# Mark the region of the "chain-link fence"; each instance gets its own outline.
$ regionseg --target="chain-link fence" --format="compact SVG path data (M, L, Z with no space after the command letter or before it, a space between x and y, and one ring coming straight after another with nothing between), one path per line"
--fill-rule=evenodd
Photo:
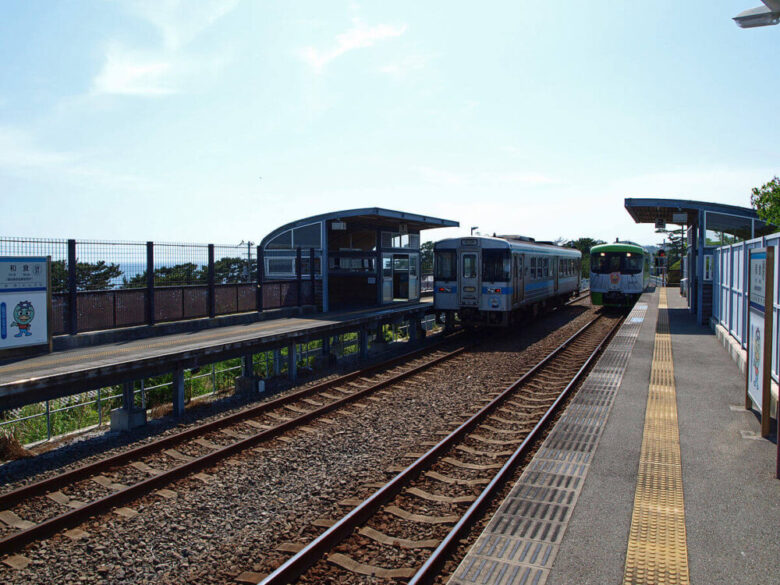
M0 237L0 256L52 256L52 326L55 335L67 334L237 313L315 303L321 296L316 284L307 278L264 282L261 291L258 281L258 263L259 247L250 241L232 245L106 241Z

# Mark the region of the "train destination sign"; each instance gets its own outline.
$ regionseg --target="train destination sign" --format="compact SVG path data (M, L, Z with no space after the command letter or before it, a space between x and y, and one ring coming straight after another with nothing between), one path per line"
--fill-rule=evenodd
M50 257L0 257L0 355L14 349L45 345L51 345L50 295Z

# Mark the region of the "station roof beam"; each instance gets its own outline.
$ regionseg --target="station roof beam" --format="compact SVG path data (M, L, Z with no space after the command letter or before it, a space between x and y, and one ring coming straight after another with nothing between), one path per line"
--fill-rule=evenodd
M733 19L740 28L751 28L776 25L780 22L780 0L761 0L765 5L743 11L735 17Z

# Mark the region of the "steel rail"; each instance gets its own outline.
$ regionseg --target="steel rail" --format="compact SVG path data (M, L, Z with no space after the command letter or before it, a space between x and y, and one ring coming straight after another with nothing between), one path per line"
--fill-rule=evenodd
M312 386L207 423L199 425L167 437L160 438L145 444L30 484L0 495L0 509L6 509L30 497L48 492L70 484L105 469L117 466L129 461L172 446L184 441L263 414L263 413L297 401L337 385L345 383L383 369L411 360L439 346L453 337L450 336L424 348L418 349L367 367Z
M599 315L585 325L519 378L470 418L377 491L261 581L259 585L279 585L291 583L303 574L326 554L372 516L385 504L401 492L404 486L415 479L498 407L502 401L559 354L602 317Z
M28 498L48 492L70 484L101 471L167 448L205 433L212 432L246 419L258 416L268 411L302 399L332 387L415 358L435 348L452 339L455 335L449 335L436 343L344 375L303 389L291 394L278 398L207 423L201 424L170 436L157 439L145 444L53 476L18 488L0 495L0 509L6 509ZM580 300L584 296L569 300L567 305Z
M10 534L0 540L0 554L6 554L36 540L42 539L58 531L78 524L90 517L101 513L124 502L137 498L155 489L214 464L227 457L251 447L263 441L268 440L381 389L414 375L432 366L463 353L468 347L462 347L381 381L329 404L323 406L212 452L177 466L73 510L68 511L27 529ZM364 371L351 374L333 381L325 383L331 386L337 382L344 382L347 377L351 379L363 375ZM403 360L403 355L383 363L386 364ZM412 355L422 351L422 349L405 355ZM305 391L310 394L314 389L310 388ZM290 402L286 396L283 402ZM273 401L279 407L280 401Z
M541 432L569 394L586 372L590 364L599 354L604 345L609 341L616 330L623 323L620 319L594 350L576 374L513 454L466 512L433 552L409 582L408 585L420 585L433 583L446 560L465 534L480 518L498 491L511 476Z

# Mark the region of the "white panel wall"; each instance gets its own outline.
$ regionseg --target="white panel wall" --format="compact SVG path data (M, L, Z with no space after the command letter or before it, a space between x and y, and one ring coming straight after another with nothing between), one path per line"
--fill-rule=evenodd
M748 250L768 246L775 246L775 279L773 305L774 334L772 356L772 378L777 382L780 378L778 370L780 363L780 233L728 246L724 246L716 250L714 255L716 275L713 304L714 317L746 350L747 302L747 260Z

